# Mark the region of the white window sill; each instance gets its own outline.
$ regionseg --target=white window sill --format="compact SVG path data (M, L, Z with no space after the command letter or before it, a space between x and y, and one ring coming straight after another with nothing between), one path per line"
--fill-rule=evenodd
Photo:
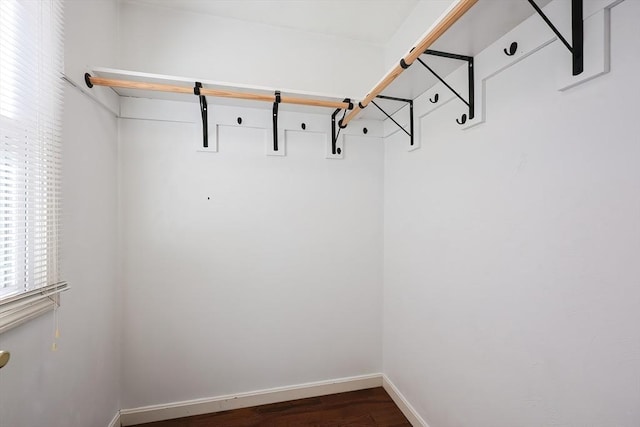
M0 303L0 334L21 324L52 310L60 304L60 293L70 288L65 281L55 284L40 288L36 290L23 293L3 299Z

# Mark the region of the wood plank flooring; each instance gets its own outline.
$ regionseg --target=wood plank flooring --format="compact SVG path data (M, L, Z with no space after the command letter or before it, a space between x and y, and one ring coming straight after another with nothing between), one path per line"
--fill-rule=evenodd
M376 388L266 405L158 422L143 424L134 427L252 427L256 426L281 427L411 427L411 425L383 388Z

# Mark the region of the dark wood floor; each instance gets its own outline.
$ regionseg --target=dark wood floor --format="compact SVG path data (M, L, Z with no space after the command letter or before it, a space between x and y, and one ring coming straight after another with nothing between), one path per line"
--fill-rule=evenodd
M234 410L139 425L135 427L247 427L259 426L282 427L366 427L373 426L396 427L410 427L411 425L382 387L366 390L331 395Z

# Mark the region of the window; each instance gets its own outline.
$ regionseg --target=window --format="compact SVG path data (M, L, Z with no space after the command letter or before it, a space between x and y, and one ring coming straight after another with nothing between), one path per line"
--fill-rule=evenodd
M0 0L0 333L59 305L59 293L68 286L60 280L59 255L61 168L62 75L63 69L62 0Z

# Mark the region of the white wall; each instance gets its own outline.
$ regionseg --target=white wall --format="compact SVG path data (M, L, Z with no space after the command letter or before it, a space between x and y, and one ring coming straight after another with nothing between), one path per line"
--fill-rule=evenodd
M111 88L96 86L90 89L85 85L84 74L92 71L94 66L117 67L119 44L119 5L118 0L65 0L65 77L87 94L100 102L117 115L119 108L119 98Z
M0 427L32 427L36 426L69 427L107 426L120 407L119 397L120 362L119 329L115 308L117 303L116 270L116 165L117 120L113 116L65 82L65 106L63 136L64 171L63 177L64 219L63 253L65 276L73 289L62 295L62 307L58 310L61 335L56 353L51 351L54 323L52 314L48 314L0 335L0 348L11 351L11 361L0 373ZM67 75L75 75L80 58L87 53L80 43L90 37L96 40L112 40L111 49L103 49L100 54L105 62L115 58L114 36L116 32L117 4L111 1L67 1L66 6L66 50Z
M123 3L121 9L121 67L129 70L213 80L217 81L332 94L342 97L361 98L374 85L383 73L382 47L357 41L302 32L207 15L155 7L142 4Z
M380 138L347 135L344 160L325 160L324 135L305 132L287 132L287 157L265 156L264 130L235 127L219 127L219 153L196 152L201 140L200 124L149 120L121 119L121 134L125 327L124 334L124 408L202 398L379 372L381 368L382 252L382 184L383 146ZM183 103L165 102L162 114L183 117ZM239 109L238 113L248 124L256 114L270 115L270 110ZM199 112L196 103L185 105L197 121ZM281 123L286 121L286 113L281 113ZM217 113L212 109L210 123Z
M115 118L69 85L65 91L64 158L63 188L65 217L64 222L63 252L65 277L73 288L62 296L62 307L58 310L61 335L56 353L50 350L53 339L53 316L49 314L0 335L0 348L11 351L12 359L0 374L0 427L56 426L63 427L106 426L120 407L119 398L120 356L118 322L116 316L117 293L116 270L116 153L117 123Z
M487 81L487 122L464 132L453 122L459 110L454 101L423 120L422 149L406 153L405 138L399 133L387 140L385 155L385 214L384 371L432 427L595 426L634 427L640 425L640 273L640 146L637 132L638 56L640 2L626 1L612 9L611 73L563 93L556 91L553 67L568 52L556 42Z

